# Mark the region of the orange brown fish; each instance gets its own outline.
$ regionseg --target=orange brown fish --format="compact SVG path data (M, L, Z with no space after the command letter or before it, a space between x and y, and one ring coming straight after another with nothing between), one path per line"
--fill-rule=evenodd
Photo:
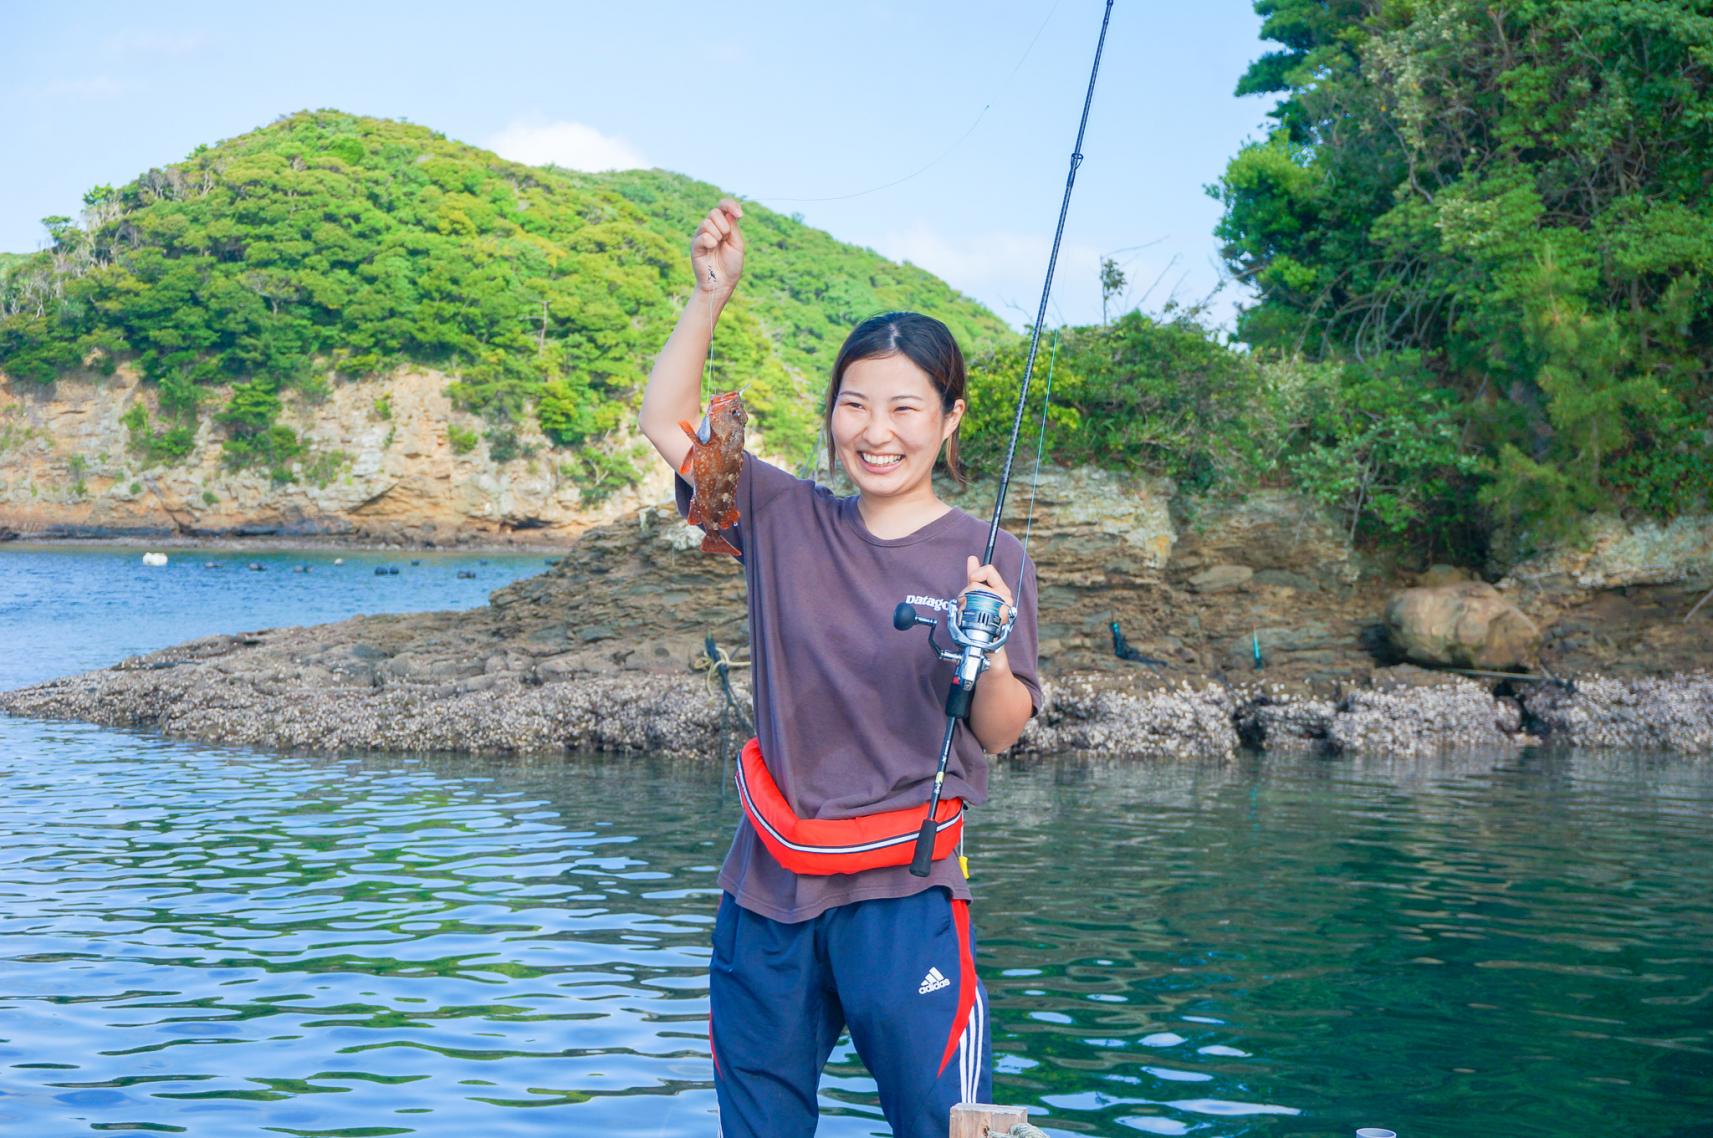
M734 391L714 396L699 430L687 420L681 420L679 425L690 438L691 448L678 472L691 481L694 490L686 520L703 529L705 536L700 548L703 552L739 555L739 550L718 533L733 526L740 518L735 502L737 484L742 465L747 412L739 392Z

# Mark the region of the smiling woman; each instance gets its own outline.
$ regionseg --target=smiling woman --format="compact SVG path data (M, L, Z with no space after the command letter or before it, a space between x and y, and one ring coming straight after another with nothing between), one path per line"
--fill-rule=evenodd
M963 356L949 330L940 321L916 313L894 312L870 318L851 332L835 361L825 407L830 464L836 457L861 493L859 507L865 524L879 536L901 536L949 510L934 494L931 475L944 449L946 470L961 483L963 479L957 456L957 433L965 408L966 371Z
M730 1136L811 1134L820 1072L844 1027L875 1077L892 1132L908 1138L941 1138L954 1103L989 1099L991 1082L985 990L976 977L961 841L964 809L986 799L987 753L1009 749L1039 704L1033 572L1020 542L1003 533L990 565L979 565L988 525L937 498L931 477L943 451L953 476L966 377L963 354L945 323L917 313L891 312L864 320L847 336L834 364L824 414L831 450L858 490L847 498L746 453L737 472L735 523L719 531L739 553L747 589L757 738L747 745L738 789L746 816L722 868L710 974L711 1032L722 1133ZM703 356L745 266L741 207L728 200L706 214L692 242L696 289L650 376L639 426L676 469L690 444L678 422L696 421ZM897 650L892 619L901 602L945 612L978 584L1016 610L1011 638L991 653L964 730L954 733L941 790L930 745L942 732L951 669L937 654ZM680 512L709 488L680 479L677 484ZM910 865L918 834L930 834L919 866Z

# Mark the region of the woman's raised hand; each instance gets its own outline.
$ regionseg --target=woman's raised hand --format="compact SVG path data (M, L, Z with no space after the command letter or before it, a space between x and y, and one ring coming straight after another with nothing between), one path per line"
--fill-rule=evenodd
M691 256L699 290L724 295L731 293L741 275L745 246L738 222L743 213L741 205L733 199L723 199L701 222L692 241Z

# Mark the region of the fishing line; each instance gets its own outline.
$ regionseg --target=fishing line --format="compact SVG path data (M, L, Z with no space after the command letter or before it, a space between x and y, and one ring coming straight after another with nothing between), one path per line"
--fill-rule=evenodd
M1052 385L1057 348L1059 343L1059 330L1055 329L1054 337L1050 350L1049 365L1041 417L1034 473L1031 484L1030 500L1023 543L1024 557L1027 559L1032 531L1032 522L1036 499L1052 390Z
M929 628L929 647L944 661L955 665L946 698L946 721L925 815L917 837L910 873L922 878L930 874L937 837L936 814L939 806L957 725L970 717L977 680L989 664L991 654L1002 650L1016 622L1016 608L988 589L971 587L961 594L961 603L954 613L948 613L944 628L959 650L944 649L933 639L940 620L920 614L909 601L898 605L893 614L893 626L902 632L921 624ZM1106 0L1103 19L1069 168L1037 314L1031 328L1030 345L981 565L991 566L1033 373L1077 171L1084 159L1082 148L1114 0Z
M1025 365L1021 389L981 564L991 564L1009 484L1015 452L1026 407L1026 401L1047 308L1051 297L1053 281L1077 171L1084 158L1082 147L1106 34L1110 21L1113 0L1107 0L1102 27L1083 107L1049 259L1041 300L1031 331L1029 350Z
M894 180L856 192L828 196L810 197L791 197L768 194L745 195L756 201L794 203L817 203L849 200L886 190L910 181L938 165L960 147L977 129L992 106L1000 100L1000 94L994 94L982 107L968 128L936 157L914 171ZM1062 0L1055 0L1052 6L1009 73L997 86L1002 93L1028 58Z
M712 384L714 364L714 350L715 320L712 284L717 283L717 278L714 269L710 267L708 271L710 286L707 292L708 330L708 343L701 392L703 406L707 405Z

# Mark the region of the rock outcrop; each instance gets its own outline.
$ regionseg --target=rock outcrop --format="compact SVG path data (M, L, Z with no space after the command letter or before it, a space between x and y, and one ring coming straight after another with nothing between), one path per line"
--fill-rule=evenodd
M1406 589L1394 596L1386 607L1386 624L1393 642L1406 659L1425 665L1471 669L1508 669L1532 666L1537 659L1541 635L1536 625L1494 587L1479 580Z
M480 418L455 408L447 394L448 376L413 369L362 382L335 381L319 402L287 392L279 421L296 432L308 451L289 465L290 481L277 481L267 469L229 470L222 461L220 426L204 415L191 453L179 462L150 464L136 454L123 416L136 405L158 420L157 390L123 367L114 377L65 378L46 386L0 379L0 527L26 536L288 535L435 545L509 543L563 546L587 529L669 496L670 475L656 462L646 483L596 504L583 498L566 467L577 455L551 446L533 422L516 424L513 454L501 462ZM453 445L453 428L475 444L463 452Z

